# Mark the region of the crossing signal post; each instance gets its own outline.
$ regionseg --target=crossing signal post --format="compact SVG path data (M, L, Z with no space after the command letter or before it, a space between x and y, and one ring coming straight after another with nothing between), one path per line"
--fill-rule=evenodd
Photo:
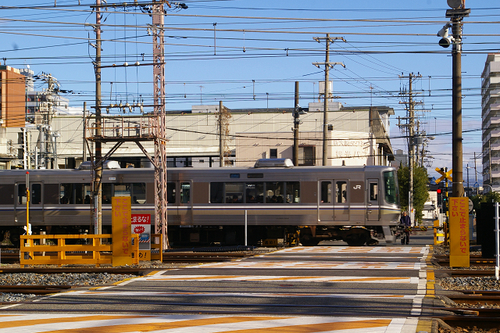
M448 208L449 203L448 192L448 181L453 182L452 173L453 170L449 170L449 172L447 168L436 168L435 170L442 176L436 180L437 185L438 184L444 180L446 181L445 186L445 190L439 189L437 190L438 196L441 195L442 200L442 205L443 213L446 213L447 217L448 215Z

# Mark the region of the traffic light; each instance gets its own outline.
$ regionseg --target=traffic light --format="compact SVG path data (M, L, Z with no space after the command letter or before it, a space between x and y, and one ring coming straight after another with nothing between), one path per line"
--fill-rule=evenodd
M443 201L442 208L443 206L443 211L445 214L448 210L448 193L446 192L447 193L443 193L442 198L442 203Z
M442 189L438 188L436 191L437 195L437 205L440 207L442 204Z

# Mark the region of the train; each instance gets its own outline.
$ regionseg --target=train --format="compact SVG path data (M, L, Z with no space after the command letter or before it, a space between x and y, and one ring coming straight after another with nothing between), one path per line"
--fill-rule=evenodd
M394 242L398 232L400 211L397 172L393 167L383 166L336 167L332 166L294 166L281 159L258 161L254 167L192 168L167 168L167 234L170 247L228 245L242 245L244 241L251 245L280 245L293 244L314 245L327 240L343 240L349 245L374 245L382 238L388 243ZM92 169L82 167L77 169L39 170L0 170L0 218L1 246L19 246L19 236L26 232L27 200L26 175L29 171L29 222L32 234L73 234L92 233ZM112 196L131 196L132 214L150 214L153 222L155 211L154 168L120 168L104 168L102 180L102 223L103 233L111 233Z

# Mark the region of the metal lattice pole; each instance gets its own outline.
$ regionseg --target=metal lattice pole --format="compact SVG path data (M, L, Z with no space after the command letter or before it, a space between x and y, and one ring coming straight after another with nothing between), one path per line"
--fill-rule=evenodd
M163 236L162 250L168 248L169 244L167 234L167 193L166 189L167 183L166 141L165 98L165 80L164 57L164 0L153 0L153 10L152 14L153 26L153 62L154 90L154 111L155 151L154 155L155 177L155 233L161 233Z

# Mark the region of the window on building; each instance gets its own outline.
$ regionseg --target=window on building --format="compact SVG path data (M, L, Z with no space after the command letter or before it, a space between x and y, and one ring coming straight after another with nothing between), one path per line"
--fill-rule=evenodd
M278 150L274 148L272 149L270 149L270 158L277 158L278 156Z
M299 155L298 160L299 166L314 166L315 164L315 160L316 150L315 152L316 147L314 146L299 146Z

